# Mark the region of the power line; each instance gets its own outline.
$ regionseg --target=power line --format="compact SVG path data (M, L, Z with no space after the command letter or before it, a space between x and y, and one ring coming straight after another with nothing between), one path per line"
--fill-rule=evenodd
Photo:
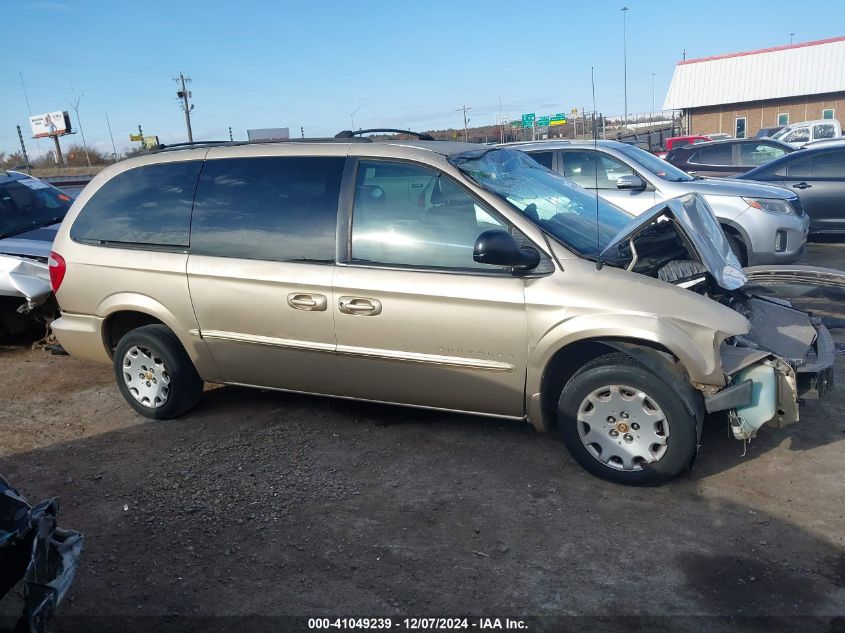
M179 84L181 84L181 90L177 90L177 96L180 100L180 104L185 114L186 125L189 143L193 143L193 138L191 124L190 114L194 106L188 102L192 95L192 93L187 90L186 84L192 81L190 77L185 77L181 71L179 77L173 79Z
M84 94L83 94L76 98L75 91L71 82L72 95L73 94L76 102L68 101L68 102L75 111L77 123L79 127L81 136L82 138L84 151L86 156L86 160L89 168L91 167L91 163L81 121L79 114L79 104Z

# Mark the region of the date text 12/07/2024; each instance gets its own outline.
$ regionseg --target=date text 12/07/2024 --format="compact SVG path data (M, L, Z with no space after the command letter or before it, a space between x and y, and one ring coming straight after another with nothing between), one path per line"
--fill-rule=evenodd
M524 630L528 628L526 622L520 619L502 618L452 618L438 617L424 618L405 618L395 620L391 618L308 618L308 630L389 630L393 629L412 630Z

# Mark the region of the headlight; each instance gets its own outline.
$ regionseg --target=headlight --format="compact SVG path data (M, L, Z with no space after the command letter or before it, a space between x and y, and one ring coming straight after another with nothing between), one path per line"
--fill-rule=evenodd
M795 213L794 209L787 200L781 199L749 198L743 198L743 200L753 208L776 214L794 215Z

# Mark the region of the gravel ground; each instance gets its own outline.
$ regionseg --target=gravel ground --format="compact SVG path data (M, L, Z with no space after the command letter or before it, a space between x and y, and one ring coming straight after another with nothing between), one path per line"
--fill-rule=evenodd
M82 630L130 616L157 629L174 620L149 617L346 616L639 616L614 630L675 630L684 622L689 630L730 630L744 624L760 630L841 630L845 608L845 497L841 480L845 442L845 387L824 401L806 402L800 423L784 429L765 428L742 456L742 445L729 437L725 420L712 420L705 429L702 452L691 476L656 489L634 489L603 482L581 471L555 437L538 435L527 425L456 415L228 387L209 387L201 407L180 420L143 423L121 399L110 368L9 343L0 347L0 471L34 502L52 494L62 497L61 524L85 533L86 549L77 580L56 621L56 630ZM818 244L811 249L810 262L845 269L845 244ZM559 630L575 623L597 631L596 620L532 620L532 629ZM179 620L183 628L205 629L218 620ZM303 626L273 619L274 631ZM759 623L756 615L794 618Z

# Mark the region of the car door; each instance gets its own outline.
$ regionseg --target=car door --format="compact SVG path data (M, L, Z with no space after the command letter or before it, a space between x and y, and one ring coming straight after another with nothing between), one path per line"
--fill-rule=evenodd
M349 228L340 232L348 238L344 260L335 272L333 312L337 341L338 367L345 380L338 395L380 401L518 417L524 415L524 386L528 346L523 279L506 269L477 263L472 259L475 240L486 230L508 228L503 220L449 176L425 165L382 159L362 159L357 162ZM381 183L386 173L426 185L416 200L392 199Z
M192 217L190 254L187 269L191 297L199 327L197 334L205 340L223 375L229 382L317 393L332 393L331 369L335 350L332 285L335 258L338 199L345 160L344 156L279 156L216 158L212 149L200 175Z
M793 159L785 161L770 174L760 176L799 195L804 211L810 217L810 231L814 233L845 230L845 212L841 203L845 196L845 177L845 148L820 148L816 150L806 150L796 153Z
M558 171L566 177L582 187L597 192L600 197L609 201L630 213L637 215L650 208L657 202L654 189L643 176L626 163L604 152L590 149L579 148L562 150ZM641 189L618 189L617 180L622 176L632 176L640 178L645 186Z

